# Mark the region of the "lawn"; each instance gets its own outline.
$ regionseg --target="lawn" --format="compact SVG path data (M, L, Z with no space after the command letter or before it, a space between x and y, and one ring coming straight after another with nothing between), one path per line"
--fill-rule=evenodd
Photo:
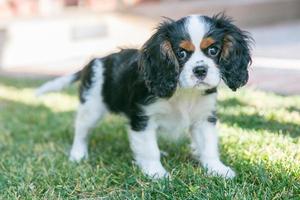
M44 81L38 80L19 80L0 77L0 199L76 199L80 198L103 199L252 199L300 199L300 96L288 97L247 89L243 89L234 93L225 88L220 90L218 107L221 157L224 162L234 168L238 175L236 179L230 180L208 176L196 161L192 159L189 153L188 140L175 143L160 140L160 148L169 154L162 158L163 165L171 172L172 179L168 180L152 181L142 175L132 161L132 155L130 151L123 118L115 116L109 116L102 124L97 126L90 139L89 159L79 164L68 162L68 154L73 136L73 119L78 103L75 86L64 92L47 95L38 99L33 94L35 88Z

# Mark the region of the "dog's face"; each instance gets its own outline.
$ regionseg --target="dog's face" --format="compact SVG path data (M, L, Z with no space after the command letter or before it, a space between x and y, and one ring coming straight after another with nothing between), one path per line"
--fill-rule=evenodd
M248 79L248 66L251 61L250 50L250 45L251 39L248 34L232 24L231 20L223 15L217 15L211 18L204 16L189 16L176 21L165 21L157 28L157 32L146 42L141 51L140 65L148 88L155 94L160 97L171 97L177 87L186 88L195 88L199 90L206 90L218 86L221 79L233 90L245 85Z

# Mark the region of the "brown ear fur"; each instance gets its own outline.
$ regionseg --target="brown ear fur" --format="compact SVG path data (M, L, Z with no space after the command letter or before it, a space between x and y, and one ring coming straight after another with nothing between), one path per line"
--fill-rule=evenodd
M172 46L167 35L167 31L169 26L171 26L172 22L167 22L162 24L158 27L157 31L143 46L141 50L141 55L139 63L139 66L144 77L147 88L155 95L162 98L167 98L172 96L176 89L178 80L179 72L179 64L176 56L173 51Z
M160 46L160 50L163 57L163 59L170 59L174 64L176 69L180 68L179 67L179 64L175 55L175 54L172 49L171 43L169 41L165 40L165 42L164 40Z
M226 35L223 40L224 42L222 50L221 59L227 60L229 58L230 54L230 53L233 49L232 50L233 46L233 41L232 43L233 39L232 36L228 35Z

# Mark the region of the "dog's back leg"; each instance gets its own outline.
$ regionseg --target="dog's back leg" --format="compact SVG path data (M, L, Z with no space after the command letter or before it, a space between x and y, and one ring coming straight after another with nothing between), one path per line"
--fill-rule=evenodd
M85 74L82 80L81 94L80 94L82 102L79 106L75 122L75 134L73 143L72 148L70 154L70 160L75 161L79 161L83 158L87 158L88 154L88 150L87 141L89 132L103 116L106 111L106 109L102 99L101 93L103 81L103 71L102 64L100 60L93 60L86 68L88 74ZM86 80L90 84L84 85Z
M75 121L75 134L73 143L72 148L70 154L70 160L75 161L79 161L83 158L87 158L88 156L88 149L87 145L88 141L88 134L89 132L96 124L103 115L105 113L98 107L102 107L99 105L95 107L95 102L84 102L86 103L80 105L78 109L77 114Z

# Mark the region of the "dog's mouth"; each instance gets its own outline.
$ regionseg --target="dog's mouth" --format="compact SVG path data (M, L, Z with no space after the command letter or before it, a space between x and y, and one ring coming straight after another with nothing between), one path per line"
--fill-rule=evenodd
M203 80L198 80L193 83L194 84L187 85L183 83L179 80L177 85L178 85L179 88L196 88L194 89L210 88L214 86L210 84Z
M206 82L205 82L201 80L197 81L197 82L194 87L196 88L200 87L204 87L202 86L206 87L210 87L211 85Z

